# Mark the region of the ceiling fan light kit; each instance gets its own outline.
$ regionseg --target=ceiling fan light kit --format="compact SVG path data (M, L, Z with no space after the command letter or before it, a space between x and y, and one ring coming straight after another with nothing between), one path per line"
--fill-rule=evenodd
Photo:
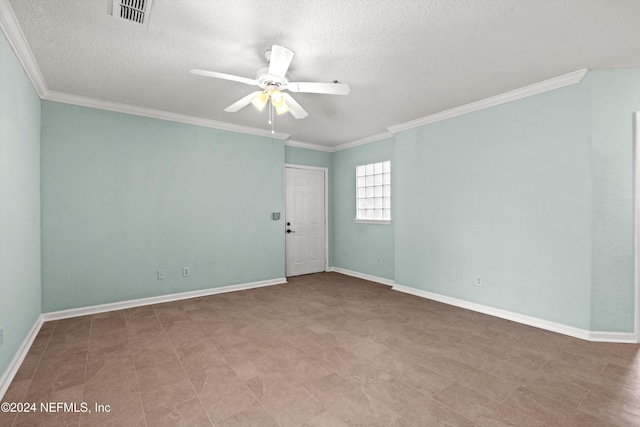
M260 94L254 97L251 101L251 102L255 107L258 111L262 111L266 105L269 101L269 97L267 93L265 92L261 92Z
M291 82L286 74L295 53L284 46L273 45L271 49L264 53L270 67L260 69L255 79L248 78L222 73L197 69L191 69L192 74L234 81L260 87L262 91L253 92L226 108L226 112L236 112L251 103L260 111L269 103L269 123L272 127L272 134L275 133L273 121L273 110L279 115L289 112L294 118L299 119L305 118L309 115L290 94L281 91L287 90L292 92L340 95L346 95L351 91L347 84L334 82L330 83L308 82Z

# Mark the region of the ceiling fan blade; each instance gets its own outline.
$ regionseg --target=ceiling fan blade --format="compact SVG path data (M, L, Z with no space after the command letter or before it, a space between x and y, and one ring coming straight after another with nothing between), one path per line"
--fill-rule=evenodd
M248 95L226 108L225 109L224 111L229 112L236 112L243 108L249 104L250 104L253 99L254 98L259 95L263 91L255 91Z
M243 83L251 85L258 85L257 80L247 78L228 74L210 71L197 69L193 69L189 71L193 74L222 79L234 81Z
M349 85L344 83L328 83L306 82L291 82L287 84L287 89L292 92L315 93L322 94L343 95L347 95L350 91Z
M301 119L307 117L308 113L299 105L292 96L287 93L283 92L283 95L287 103L288 108L293 117L297 119Z
M295 53L285 47L277 45L273 45L271 51L269 62L269 68L268 73L279 77L284 77L289 67Z

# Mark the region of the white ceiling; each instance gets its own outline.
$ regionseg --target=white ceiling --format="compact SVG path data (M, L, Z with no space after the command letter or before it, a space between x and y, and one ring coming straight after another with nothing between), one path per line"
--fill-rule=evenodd
M348 96L293 94L297 101L309 112L309 117L298 121L289 115L277 116L276 130L291 134L291 139L330 147L383 132L386 128L584 68L594 69L640 67L640 0L212 0L153 0L148 27L111 18L111 0L8 0L49 90L268 130L265 111L261 113L249 106L237 113L225 113L223 109L256 88L244 84L192 75L188 70L198 68L249 77L266 64L263 52L275 43L296 51L289 73L295 81L346 82L352 87Z

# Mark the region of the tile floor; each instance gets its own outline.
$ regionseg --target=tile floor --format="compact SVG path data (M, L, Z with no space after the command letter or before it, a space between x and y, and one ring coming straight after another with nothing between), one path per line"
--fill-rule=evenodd
M29 402L86 402L93 413L72 412L0 414L0 426L72 425L77 426L348 426L640 426L640 353L638 345L591 343L389 290L384 286L331 272L293 278L287 284L45 323L3 401ZM110 413L95 413L94 404L110 405Z

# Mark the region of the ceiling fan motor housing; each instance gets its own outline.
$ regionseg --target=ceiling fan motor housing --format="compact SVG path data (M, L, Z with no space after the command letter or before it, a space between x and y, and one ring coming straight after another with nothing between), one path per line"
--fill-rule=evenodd
M289 80L287 76L282 77L271 74L267 71L270 69L266 67L259 70L256 76L256 80L260 88L265 89L269 86L276 86L280 90L286 89L289 82Z

